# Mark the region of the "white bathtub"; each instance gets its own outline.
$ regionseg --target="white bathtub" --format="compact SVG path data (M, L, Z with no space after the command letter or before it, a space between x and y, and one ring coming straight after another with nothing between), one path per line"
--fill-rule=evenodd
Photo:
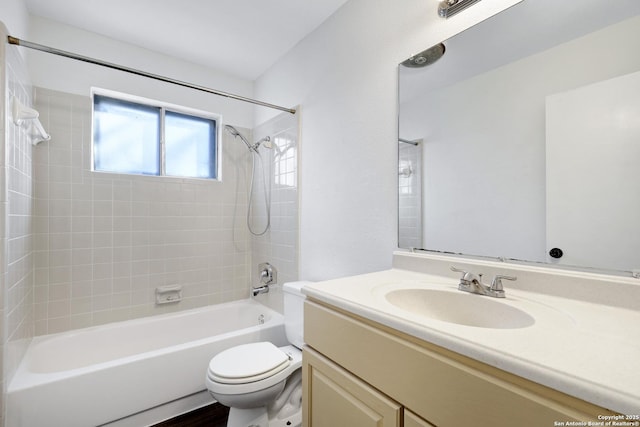
M33 339L14 377L9 384L7 399L7 427L36 427L47 426L84 427L101 425L206 390L204 380L209 360L221 350L243 343L262 341L270 341L279 346L287 344L284 332L283 318L280 314L252 300L243 300L194 310L116 323L58 334L37 337Z

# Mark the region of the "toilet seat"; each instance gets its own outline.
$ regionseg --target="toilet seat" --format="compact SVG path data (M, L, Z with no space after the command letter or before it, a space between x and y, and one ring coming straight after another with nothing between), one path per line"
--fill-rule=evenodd
M209 378L214 381L225 384L243 384L262 380L272 376L287 368L291 361L289 356L270 342L259 342L237 346L224 351L212 358L209 364Z
M207 388L213 393L229 395L236 395L255 392L259 390L264 390L284 382L291 373L302 366L302 352L294 346L277 347L268 341L243 345L226 350L215 356L211 361L207 372L206 381ZM264 358L263 354L257 352L259 348L267 349L273 361L286 359L284 363L271 366L264 369L271 363L261 364L263 368L248 367L260 358ZM240 362L240 358L226 365L217 361L232 359L237 347L245 347L239 351L242 357L248 357L251 362ZM237 370L225 371L225 367L238 365ZM244 373L241 369L248 369ZM254 372L264 370L258 374ZM247 371L251 375L246 375ZM216 363L212 362L217 359Z

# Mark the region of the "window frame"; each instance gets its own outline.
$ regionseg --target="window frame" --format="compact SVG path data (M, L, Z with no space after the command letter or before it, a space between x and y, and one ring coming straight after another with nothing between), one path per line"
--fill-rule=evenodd
M222 139L222 116L218 114L152 99L101 88L91 87L91 172L132 176L166 178L203 180L210 181L222 181L221 167ZM160 166L158 174L149 174L102 170L96 169L95 158L95 95L121 101L159 109L160 128L158 145ZM203 177L166 175L166 149L165 126L165 116L167 111L178 114L215 122L215 139L214 144L215 166L215 177Z

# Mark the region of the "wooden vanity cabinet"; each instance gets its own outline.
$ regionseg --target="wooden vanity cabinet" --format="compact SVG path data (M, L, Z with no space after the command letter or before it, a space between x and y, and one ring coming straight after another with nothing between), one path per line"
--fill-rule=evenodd
M400 419L402 413L400 405L329 360L310 349L305 349L304 371L307 377L302 380L308 385L306 394L310 399L311 405L305 405L309 410L306 415L309 420L308 426L321 427L351 426L360 427L396 427L401 426Z
M318 427L337 427L341 426L358 427L434 427L409 411L403 410L402 406L396 402L312 349L306 348L304 352L303 382L305 387L304 395L306 399L303 408L303 418L307 422L303 425Z
M474 360L330 306L308 299L305 303L305 341L307 345L303 352L303 427L344 427L392 426L405 427L492 426L551 426L570 421L597 421L597 416L614 414L607 410L484 364Z

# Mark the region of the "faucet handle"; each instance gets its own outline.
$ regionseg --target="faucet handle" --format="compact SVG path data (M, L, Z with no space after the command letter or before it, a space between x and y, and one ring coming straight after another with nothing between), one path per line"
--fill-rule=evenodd
M449 266L452 271L462 273L461 281L470 283L476 281L476 282L480 282L482 277L482 274L477 275L473 273L460 269L457 268L453 266Z
M493 291L501 291L505 288L503 288L502 279L514 281L518 278L514 276L502 275L497 275L493 278L490 289Z
M467 271L457 268L451 264L450 269L455 272L459 272L465 274L467 274Z

